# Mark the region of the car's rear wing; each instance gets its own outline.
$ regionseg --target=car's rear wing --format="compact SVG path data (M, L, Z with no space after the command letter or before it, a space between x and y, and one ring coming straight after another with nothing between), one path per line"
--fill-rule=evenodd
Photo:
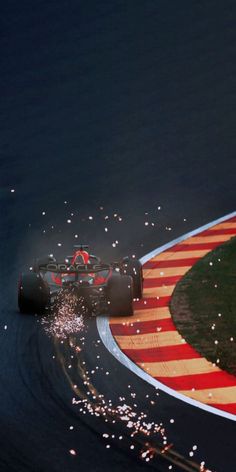
M81 244L74 244L74 247L82 251L82 250L89 249L89 245Z
M110 270L113 266L109 264L68 264L64 262L61 263L57 262L50 262L50 263L42 265L39 266L39 271L45 272L64 273L62 274L69 273L84 273L99 272L105 270Z

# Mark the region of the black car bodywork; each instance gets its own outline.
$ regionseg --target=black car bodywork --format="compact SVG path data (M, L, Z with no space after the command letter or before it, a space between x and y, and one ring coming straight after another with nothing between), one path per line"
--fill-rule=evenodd
M22 274L20 278L18 290L18 302L19 308L21 313L30 312L40 313L55 307L59 295L63 293L76 295L78 300L83 299L89 312L95 315L102 314L109 314L114 316L121 315L133 315L133 298L142 298L143 279L141 263L135 259L124 258L121 262L116 262L109 264L101 263L99 258L95 256L90 257L90 263L86 264L72 264L68 258L65 262L58 263L55 259L48 257L37 261L32 272Z

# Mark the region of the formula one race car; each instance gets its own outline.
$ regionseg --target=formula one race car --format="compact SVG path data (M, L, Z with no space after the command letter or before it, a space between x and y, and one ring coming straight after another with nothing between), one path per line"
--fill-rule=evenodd
M142 265L138 260L126 257L119 262L115 262L108 264L102 263L100 259L96 256L89 254L87 245L76 245L74 255L66 257L65 262L58 262L54 257L48 256L36 260L31 272L21 274L18 289L18 305L21 313L31 312L36 313L41 313L55 306L59 296L64 292L68 295L72 295L81 300L82 297L87 308L92 314L129 315L133 315L133 299L142 299L143 283Z

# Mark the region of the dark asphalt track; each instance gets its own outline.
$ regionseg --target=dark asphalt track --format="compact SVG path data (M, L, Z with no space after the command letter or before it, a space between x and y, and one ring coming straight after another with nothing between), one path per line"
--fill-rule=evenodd
M0 472L110 471L169 470L168 465L157 459L148 465L137 460L137 451L131 452L129 439L114 440L109 451L101 434L108 429L110 434L125 435L124 428L119 422L108 424L101 419L81 412L71 402L73 394L58 356L54 359L55 347L35 317L20 316L16 309L16 284L19 270L29 267L34 256L50 252L60 255L68 252L78 233L81 242L89 242L96 252L108 259L135 252L139 256L185 232L235 210L235 48L235 2L180 2L134 2L117 1L107 2L45 1L36 2L5 2L0 8L1 72L0 76L1 98L0 116L1 136L0 149L1 181L1 231L0 398ZM120 396L127 396L129 383L137 394L136 401L141 411L149 411L155 421L163 421L168 438L179 452L187 456L193 445L199 446L193 458L197 462L205 460L210 469L219 472L235 472L235 423L208 414L160 394L155 406L150 406L148 395L153 396L153 389L124 369L100 344L96 347L98 336L94 319L88 319L85 345L81 354L88 370L100 365L94 383L98 391L117 404ZM67 374L82 386L74 360ZM60 346L61 356L69 361L70 349L66 344ZM112 215L118 211L124 219L119 223ZM69 454L70 448L77 451L76 457ZM145 226L145 221L154 222L155 226ZM117 248L111 247L115 239L119 241Z

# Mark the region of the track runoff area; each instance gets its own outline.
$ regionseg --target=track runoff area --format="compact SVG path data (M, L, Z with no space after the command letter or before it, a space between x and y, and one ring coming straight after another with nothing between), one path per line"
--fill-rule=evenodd
M97 327L103 343L113 356L134 373L150 384L172 396L196 407L231 420L236 421L236 378L205 359L185 341L177 330L172 320L169 308L170 300L176 284L196 262L217 247L236 235L236 211L227 215L182 236L165 245L154 250L141 259L144 271L144 295L142 300L135 302L135 309L133 317L110 318L105 316L97 317Z

